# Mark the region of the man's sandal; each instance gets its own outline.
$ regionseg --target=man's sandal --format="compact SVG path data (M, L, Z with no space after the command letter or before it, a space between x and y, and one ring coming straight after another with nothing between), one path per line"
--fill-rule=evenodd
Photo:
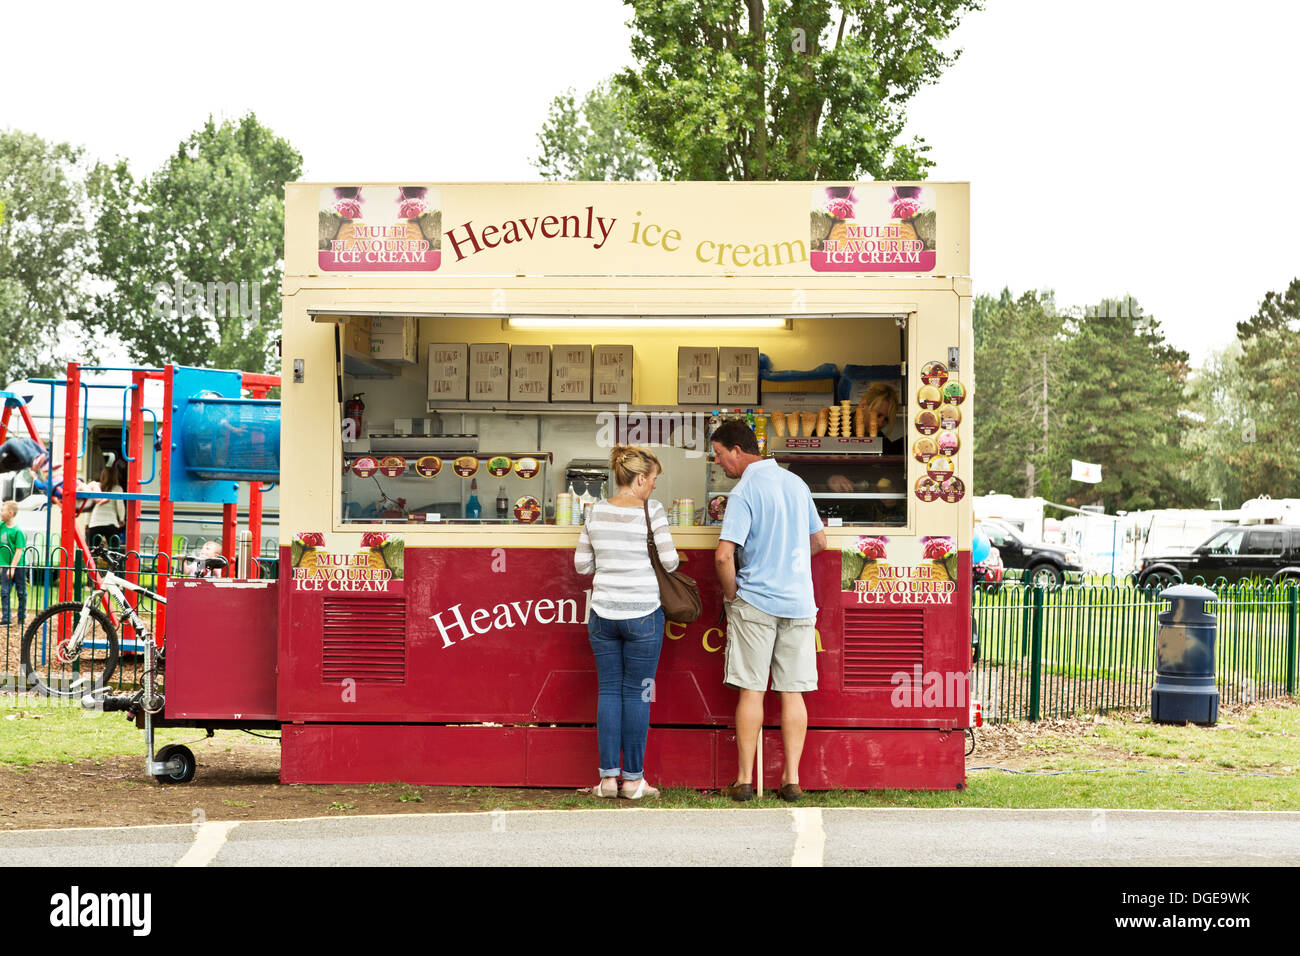
M725 786L720 791L721 795L728 797L734 801L739 802L749 801L754 799L753 785L749 783L741 784L737 782L733 782L733 784Z

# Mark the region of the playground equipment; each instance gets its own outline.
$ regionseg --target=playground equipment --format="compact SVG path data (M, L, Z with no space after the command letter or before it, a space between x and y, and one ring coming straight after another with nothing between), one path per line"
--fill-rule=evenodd
M64 388L61 511L61 541L75 544L59 548L68 564L79 551L95 587L100 583L95 561L76 523L78 509L89 499L115 499L126 501L125 577L133 578L145 569L155 574L157 594L165 596L175 557L167 551L173 538L174 510L177 502L205 502L222 504L221 554L232 576L236 571L239 482L249 483L248 531L254 541L261 539L263 483L279 480L279 402L264 398L280 382L277 376L169 365L162 368L117 368L86 366L69 362L65 379L35 379L31 383L50 387L52 412L55 388ZM114 492L77 489L78 462L87 452L89 397L91 389L114 389L122 391L121 459L127 463L126 490ZM142 548L141 511L146 502L156 503L159 517L156 550L147 554ZM2 440L13 407L18 407L32 439L45 448L22 398L7 394L0 434ZM163 391L162 415L147 407L143 397L146 382L160 381ZM88 382L86 373L127 372L129 380L118 382ZM165 603L158 603L153 635L160 645L165 633ZM59 601L71 601L75 575L59 576ZM48 489L58 486L53 452L43 474ZM245 573L260 577L260 566L250 561ZM106 600L105 609L116 626L116 610ZM142 490L157 478L157 492ZM47 564L54 551L47 535ZM154 566L142 569L141 560L151 560ZM152 436L146 450L145 430Z

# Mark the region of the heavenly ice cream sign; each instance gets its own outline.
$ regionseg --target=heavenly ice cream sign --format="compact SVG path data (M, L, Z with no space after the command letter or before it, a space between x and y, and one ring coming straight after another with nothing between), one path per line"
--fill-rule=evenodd
M655 203L653 192L638 194L636 202L609 190L550 187L520 193L520 202L494 201L514 194L491 194L481 206L452 187L380 185L331 186L319 191L317 204L317 267L326 272L430 272L456 265L477 270L541 268L559 256L571 270L591 269L609 274L726 272L798 268L821 272L929 272L937 266L937 190L931 186L860 184L813 187L809 225L791 217L790 204L774 192L770 210L738 226L732 205ZM455 218L444 221L449 197Z

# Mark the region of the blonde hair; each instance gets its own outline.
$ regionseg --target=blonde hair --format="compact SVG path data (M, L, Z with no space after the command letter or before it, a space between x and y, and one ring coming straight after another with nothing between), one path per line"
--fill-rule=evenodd
M876 382L869 387L862 397L859 404L863 407L868 409L878 401L884 401L887 405L891 418L896 413L899 403L899 397L895 388L890 384L883 382Z
M650 451L642 447L630 445L618 445L611 451L610 462L612 475L618 487L630 487L638 474L650 477L663 470L659 459Z
M17 502L14 500L4 500L0 505L0 512L13 512L15 515L17 511Z

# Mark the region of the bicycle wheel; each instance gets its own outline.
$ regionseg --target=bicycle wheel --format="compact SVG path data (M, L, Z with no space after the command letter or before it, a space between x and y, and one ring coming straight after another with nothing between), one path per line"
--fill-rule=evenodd
M21 650L21 675L26 688L45 696L68 698L80 697L108 683L117 667L119 656L119 642L116 629L102 608L93 605L80 651L74 656L67 655L60 649L60 638L71 639L86 610L77 601L53 604L35 617L24 635Z

